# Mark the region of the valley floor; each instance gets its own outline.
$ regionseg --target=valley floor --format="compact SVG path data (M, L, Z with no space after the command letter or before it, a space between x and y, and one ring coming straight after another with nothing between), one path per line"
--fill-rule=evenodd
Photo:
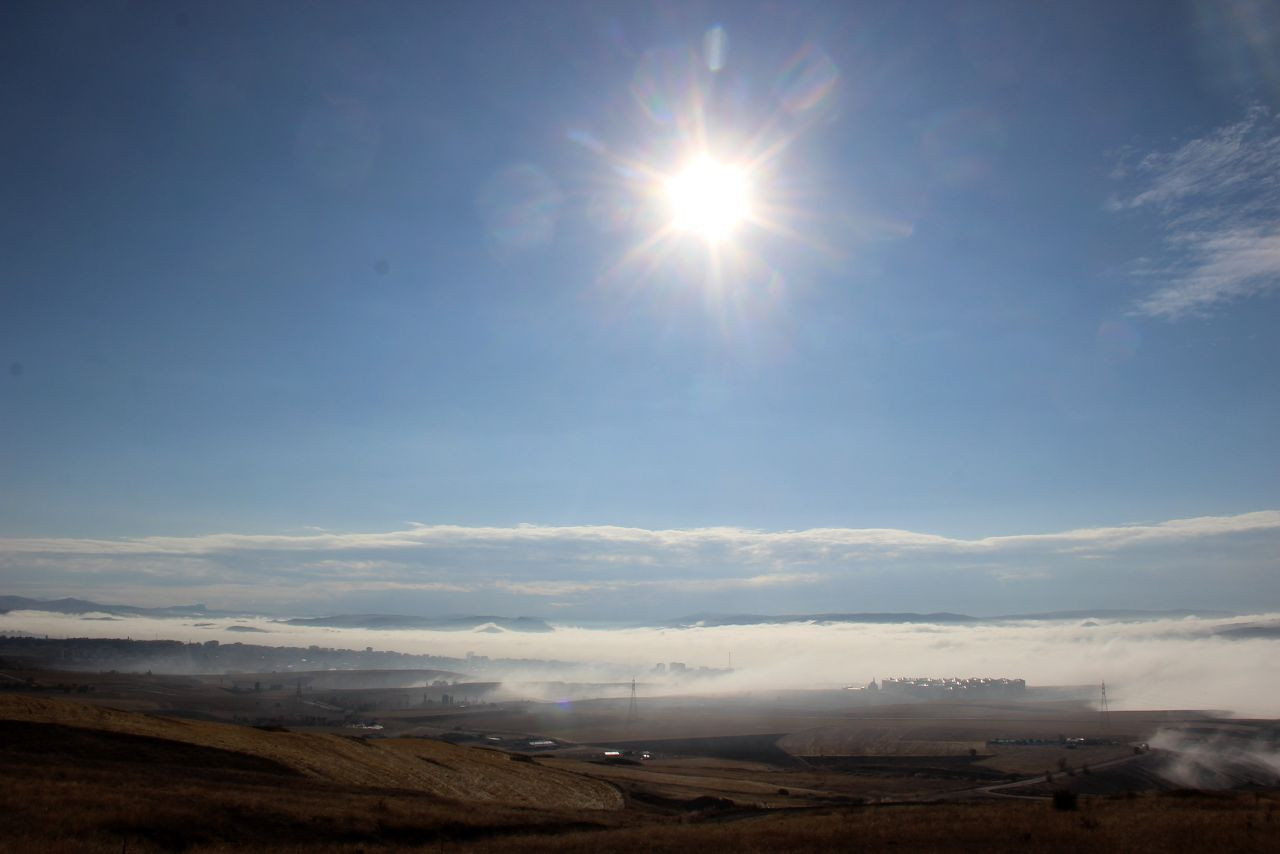
M1197 793L1150 785L1157 755L1099 754L1095 771L1055 775L1053 784L1024 778L1012 789L985 758L965 770L972 757L906 757L897 767L885 756L828 767L799 759L790 764L715 757L657 756L651 761L600 761L584 748L555 755L532 755L424 738L374 738L168 718L20 692L0 694L0 850L18 852L443 851L705 851L770 852L826 850L1141 851L1280 851L1280 789ZM1122 791L1130 783L1164 791Z

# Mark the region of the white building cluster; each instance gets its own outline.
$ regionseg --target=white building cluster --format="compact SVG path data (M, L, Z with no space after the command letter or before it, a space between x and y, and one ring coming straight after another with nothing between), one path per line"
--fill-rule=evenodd
M1007 696L1022 693L1026 688L1025 679L978 677L963 678L951 677L938 678L930 677L890 677L882 680L879 690L890 693L922 696ZM867 688L874 690L874 680Z

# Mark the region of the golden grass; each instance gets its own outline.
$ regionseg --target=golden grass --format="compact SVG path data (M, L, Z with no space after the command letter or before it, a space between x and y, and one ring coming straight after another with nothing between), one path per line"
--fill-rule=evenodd
M7 767L0 771L0 848L7 851L57 852L106 851L223 850L341 850L346 846L390 846L459 843L496 834L551 832L595 826L597 813L458 802L424 794L398 790L324 785L303 779L210 778L167 769L25 769L19 778ZM602 822L621 813L601 811Z
M1254 794L1178 797L1167 795L1085 802L1078 812L1056 812L1045 802L1019 801L886 807L844 808L788 815L772 815L729 822L703 822L561 834L552 839L524 836L479 841L474 847L478 851L552 852L592 852L606 850L643 852L732 851L738 854L755 852L868 851L901 851L1076 852L1092 850L1135 852L1272 852L1280 849L1280 814L1275 793L1255 798Z
M336 735L262 731L248 727L156 717L43 697L0 695L0 719L55 724L162 739L245 754L275 762L312 779L335 784L405 789L469 801L549 806L572 809L614 809L622 807L622 798L612 786L586 777L511 760L508 754L416 739L367 740Z
M748 802L789 802L756 796L774 782L750 764L681 762L658 774L675 793L731 796L737 805L707 799L706 808L655 801L619 810L622 798L604 774L623 787L641 783L640 770L544 760L515 761L497 752L419 740L364 741L341 737L276 732L150 717L37 697L0 697L0 850L28 852L336 852L473 850L514 852L679 851L789 852L839 850L1078 852L1091 849L1141 852L1280 851L1280 793L1174 794L1081 800L1079 811L1055 811L1047 801L1019 800L891 806L829 806L769 811L746 808ZM721 775L742 772L730 785ZM813 794L799 791L790 806Z

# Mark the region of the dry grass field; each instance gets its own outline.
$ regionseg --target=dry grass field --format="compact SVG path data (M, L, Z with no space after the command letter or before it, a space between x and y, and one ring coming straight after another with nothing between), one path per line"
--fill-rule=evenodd
M688 821L683 823L615 829L605 832L572 832L551 838L528 836L482 841L475 846L478 851L557 852L590 852L609 850L646 852L723 851L746 852L889 851L1078 852L1084 850L1136 852L1272 852L1280 845L1280 799L1274 794L1169 794L1095 800L1074 811L1056 811L1045 802L1015 801L931 805L847 807L745 817L735 821Z
M1060 735L1108 738L1123 741L1147 739L1162 726L1206 720L1202 712L1112 712L1105 724L1096 710L1080 702L1022 703L947 702L801 707L779 698L724 696L710 697L640 698L634 718L630 716L627 701L617 699L517 705L430 715L431 722L510 732L533 732L577 742L593 744L765 734L796 734L782 746L800 755L816 755L823 740L831 747L828 754L863 755L871 754L948 755L984 744L988 738L1056 738ZM414 720L414 712L392 712L387 720Z
M708 795L732 800L736 803L753 807L778 808L885 801L930 797L972 786L968 781L912 769L904 771L854 773L801 765L782 768L765 763L698 757L651 760L633 765L620 765L549 758L541 759L544 764L588 774L615 784L632 799L643 801L654 797L686 800Z
M592 809L617 809L623 804L614 788L590 779L516 761L507 753L467 748L430 740L370 739L336 735L264 731L249 727L156 717L43 697L0 695L0 718L11 727L25 722L28 741L42 725L117 736L130 736L247 758L285 770L291 775L334 785L386 787L472 801ZM43 739L49 749L57 748L58 739Z
M741 851L902 850L1074 851L1086 847L1139 851L1262 851L1280 848L1276 790L1214 794L1133 791L1170 788L1157 754L1135 756L1128 745L1064 748L1060 745L987 745L989 737L1092 736L1099 716L1078 706L912 705L804 712L755 702L646 704L634 722L617 702L468 710L449 719L483 731L500 722L512 732L538 731L525 725L559 715L554 734L665 735L665 739L638 737L616 743L667 748L649 760L600 761L600 752L583 747L532 756L423 738L378 738L244 726L143 714L104 706L105 689L90 703L17 691L0 694L0 851L49 852L478 850L549 851L736 849ZM1179 721L1211 730L1196 713L1124 713L1107 720L1107 731L1134 738ZM115 687L135 699L151 690L180 691L160 676ZM1055 810L1049 796L1066 788L1082 794L1077 810ZM701 735L716 705L729 711L717 735ZM1041 772L1061 759L1072 769L1045 784ZM864 752L827 756L803 751L814 744ZM809 724L784 736L766 725ZM1014 788L989 788L1025 772Z
M985 850L1065 851L1093 845L1126 850L1271 850L1280 843L1276 796L1272 793L1084 799L1078 811L1056 812L1047 799L901 805L860 804L876 787L894 789L895 782L816 769L714 759L672 758L634 765L515 755L421 739L370 739L274 731L149 716L63 700L14 694L0 697L0 849L11 851L57 852L450 850L456 848L511 851L685 850L796 851L832 848L936 850L979 847ZM904 777L919 795L956 783Z

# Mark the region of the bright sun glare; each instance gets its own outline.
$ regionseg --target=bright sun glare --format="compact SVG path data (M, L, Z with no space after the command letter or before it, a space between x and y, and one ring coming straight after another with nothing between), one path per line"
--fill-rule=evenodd
M667 179L665 187L676 228L698 234L710 241L717 241L726 237L750 214L750 196L747 178L742 168L720 162L708 156L702 156L691 162L678 174Z

